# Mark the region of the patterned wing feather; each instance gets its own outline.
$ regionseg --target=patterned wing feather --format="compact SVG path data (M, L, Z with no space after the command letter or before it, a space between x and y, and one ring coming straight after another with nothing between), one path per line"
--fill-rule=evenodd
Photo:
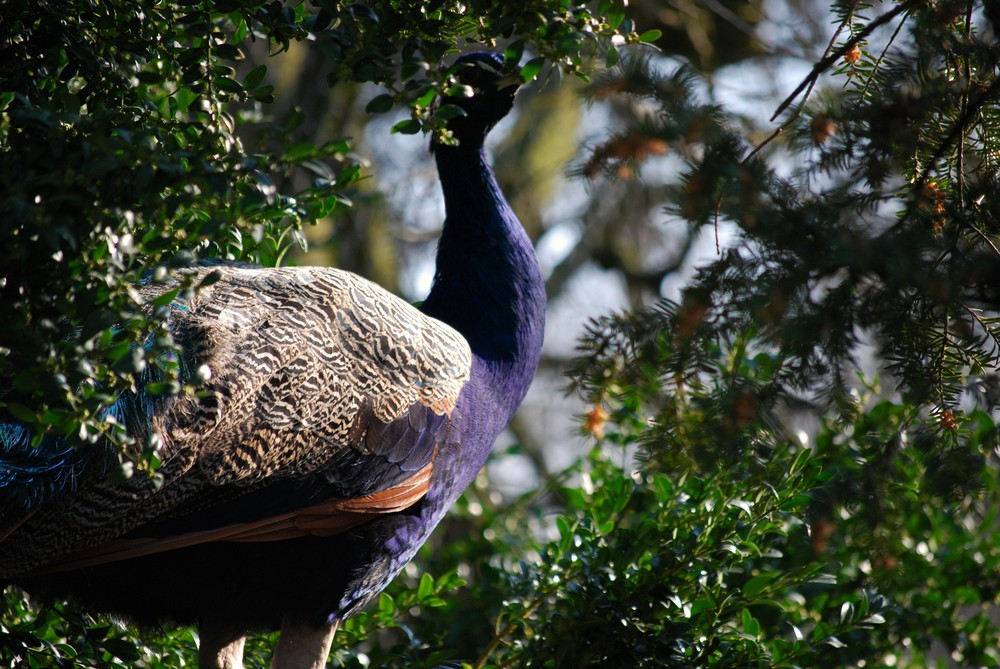
M320 268L266 269L221 265L191 269L185 279L195 286L210 272L218 272L218 280L172 304L169 328L191 357L191 367L207 366L211 377L197 392L167 402L139 403L151 407L148 426L163 442L160 484L138 476L124 484L92 483L42 506L1 541L0 576L89 556L106 562L146 551L157 541L163 550L197 541L275 538L313 530L332 533L365 521L373 513L388 513L415 502L427 488L434 454L472 367L469 346L459 334L368 281L343 271ZM176 287L176 283L144 285L142 292L147 300Z

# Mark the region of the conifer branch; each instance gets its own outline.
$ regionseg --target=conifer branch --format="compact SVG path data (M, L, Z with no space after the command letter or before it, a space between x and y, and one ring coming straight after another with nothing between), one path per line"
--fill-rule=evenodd
M862 30L852 37L843 45L816 63L810 73L778 107L770 119L773 122L799 95L806 88L812 86L821 74L842 57L852 48L861 42L877 29L900 14L910 10L914 5L918 4L919 0L907 0L892 10L887 12L871 22Z

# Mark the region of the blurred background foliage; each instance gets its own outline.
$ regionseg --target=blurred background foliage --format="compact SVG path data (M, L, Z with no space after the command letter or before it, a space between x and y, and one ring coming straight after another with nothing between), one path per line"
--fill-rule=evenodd
M126 470L152 470L147 444L131 444L101 408L148 364L162 368L160 392L179 392L171 342L129 285L202 257L334 265L355 271L417 301L429 284L435 237L444 215L423 131L442 132L432 97L451 86L445 67L457 49L503 49L533 80L489 144L501 184L539 249L551 303L545 353L535 386L487 469L389 592L337 634L332 662L344 667L806 667L999 667L1000 535L997 531L999 287L1000 13L990 1L683 0L480 2L27 2L8 0L0 17L0 225L9 244L0 261L0 357L6 412L90 444L118 443ZM22 666L182 666L194 662L196 637L189 629L140 634L62 603L36 602L9 587L0 601L0 656ZM262 635L248 647L247 666L266 666L271 640Z

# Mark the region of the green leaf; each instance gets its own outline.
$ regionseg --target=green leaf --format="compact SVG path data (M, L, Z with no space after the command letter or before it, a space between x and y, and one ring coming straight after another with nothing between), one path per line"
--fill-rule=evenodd
M435 98L437 92L434 88L429 87L424 90L419 91L412 104L419 109L425 108L431 104Z
M165 306L170 304L175 301L180 292L180 288L174 288L163 293L151 300L149 304L154 307Z
M243 92L243 87L238 82L231 78L224 76L219 76L214 78L213 83L220 90L229 93L237 94Z
M583 492L577 488L569 487L563 487L561 490L561 494L566 500L569 507L579 510L586 510L588 507L587 499Z
M729 500L726 505L738 508L748 514L752 513L752 507L750 503L744 500L735 499L737 500Z
M465 84L455 84L447 89L446 94L448 97L459 98L470 98L475 95L475 91L472 86Z
M32 424L34 423L37 417L35 412L22 404L16 403L7 403L3 406L12 414L14 418L23 423Z
M78 338L82 342L86 342L99 333L112 327L116 324L117 318L115 313L108 309L104 308L100 308L95 310L88 315L81 328ZM153 306L160 306L162 305L154 303Z
M768 587L774 581L775 576L771 574L761 574L750 579L743 585L742 590L743 596L748 599L752 599L756 597Z
M467 112L462 108L453 104L443 104L434 112L434 118L441 121L446 121L456 117L467 116Z
M847 624L852 618L854 613L854 607L852 603L846 600L841 606L840 615L840 624L843 625Z
M379 596L379 602L378 607L381 618L385 621L390 621L395 615L397 608L393 599L389 594L382 592Z
M397 133L410 135L419 133L421 130L421 125L419 121L412 119L406 119L395 124L391 129L391 133L395 134Z
M791 465L790 472L793 473L800 471L806 464L812 456L812 451L810 448L800 447Z
M741 619L743 630L749 635L755 638L759 637L760 629L760 625L747 608L742 610Z
M87 640L93 642L98 642L104 640L110 632L111 628L109 625L100 625L95 627L92 627L86 630L85 635Z
M376 114L386 113L392 109L394 104L394 96L390 94L380 94L374 98L366 105L365 110L367 113Z
M274 101L273 93L274 87L270 85L265 85L259 87L252 92L253 99L261 102L270 103Z
M332 140L325 143L320 147L319 151L321 155L326 156L340 157L350 151L350 145L347 139L341 139L339 140Z
M141 372L145 369L146 365L144 350L136 346L129 349L114 362L113 369L120 374L136 374Z
M662 31L658 29L652 29L642 33L639 37L639 41L645 43L650 43L655 41L659 39L662 35Z
M618 49L613 45L607 49L605 60L605 68L612 68L620 61L621 55Z
M430 574L425 572L421 575L417 591L418 600L424 600L434 595L434 579Z
M566 518L560 516L556 518L556 523L560 538L559 549L561 553L565 553L568 551L572 544L574 532Z
M263 81L267 71L267 66L262 64L253 68L246 76L243 81L243 85L244 89L252 91L258 87Z
M535 79L541 70L545 63L545 59L541 57L537 57L528 61L525 65L521 67L520 72L521 79L526 83Z
M243 41L247 35L249 30L248 24L242 14L234 12L229 15L230 21L234 22L235 28L230 41L233 45Z
M171 381L167 382L151 382L145 385L147 392L154 396L175 396L179 394L181 390L181 385L175 381Z
M312 142L300 142L291 145L285 149L284 160L291 162L296 162L308 157L314 156L317 151L317 147Z
M336 179L338 186L344 187L360 179L361 167L358 163L354 163L347 166L337 174ZM346 202L346 198L342 197L342 200Z
M335 177L331 167L327 162L313 158L302 158L297 161L299 165L309 170L327 182L333 182Z
M140 659L142 655L135 644L121 639L110 638L104 640L100 645L107 651L121 660L127 662L133 662Z
M199 283L197 288L203 288L211 285L219 281L222 277L222 273L219 269L215 269L205 275Z
M617 30L624 20L625 16L625 2L622 0L613 0L610 7L606 13L608 23L611 29Z
M799 493L781 503L780 507L783 511L790 512L795 512L807 508L814 501L811 495L804 493Z
M508 45L504 53L504 62L509 67L519 63L525 48L525 40L519 39Z
M244 55L241 49L237 45L224 43L216 46L214 50L214 55L221 59L237 62L244 60Z
M422 70L428 69L429 65L424 61L417 59L405 59L400 66L400 76L403 81L409 80Z

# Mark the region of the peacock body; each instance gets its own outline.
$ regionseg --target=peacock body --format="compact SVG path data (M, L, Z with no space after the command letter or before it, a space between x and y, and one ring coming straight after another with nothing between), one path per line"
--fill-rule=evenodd
M140 446L153 440L159 445L160 481L137 475L121 483L108 476L115 459L109 449L72 449L50 437L33 449L27 429L10 420L0 426L0 577L43 595L75 597L94 609L119 613L143 623L197 623L202 627L202 664L239 667L243 635L249 629L284 629L274 666L304 666L294 653L314 643L312 666L322 666L336 622L353 613L381 591L413 555L483 465L494 442L525 395L538 362L544 319L544 287L532 246L497 185L482 146L487 132L512 107L514 91L497 56L477 53L459 60L459 76L475 90L473 98L448 100L466 110L448 126L460 144L433 147L447 207L432 290L419 310L359 276L330 268L262 268L211 262L182 271L167 283L149 283L139 288L147 301L184 286L207 284L199 290L181 290L170 306L167 324L186 354L182 367L205 378L198 392L165 399L140 392L122 396L110 410Z

